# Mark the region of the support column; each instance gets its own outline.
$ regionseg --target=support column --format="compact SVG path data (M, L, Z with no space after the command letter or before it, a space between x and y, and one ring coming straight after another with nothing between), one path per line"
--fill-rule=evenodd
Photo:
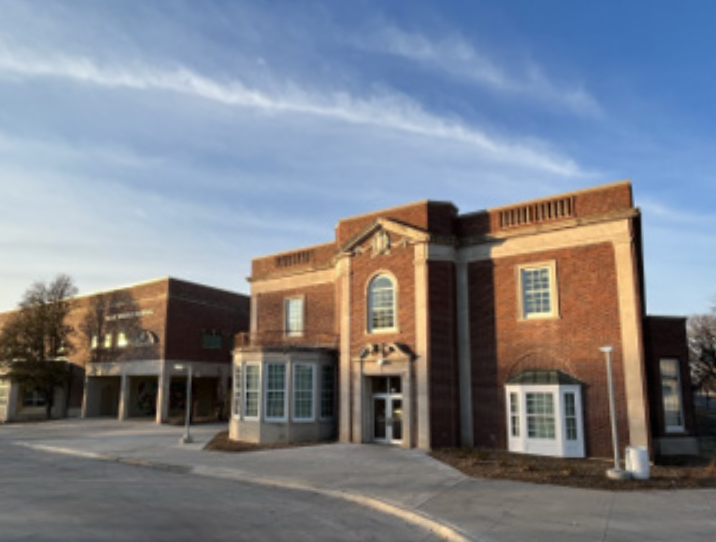
M160 424L167 420L169 409L169 398L170 396L169 389L171 378L171 363L167 362L167 360L162 360L158 377L158 383L156 405L156 423Z
M339 278L338 282L340 290L340 351L339 374L339 426L338 430L340 442L351 442L351 377L352 369L350 347L351 303L350 260L350 256L345 255L338 261L337 268Z
M637 271L635 264L633 239L629 236L628 241L618 241L614 243L615 256L616 262L620 317L622 337L622 360L626 392L630 445L650 447L647 414L648 405L645 390L644 360L642 346L640 302L638 296L638 286L636 281Z
M472 382L470 328L469 290L468 265L467 261L458 260L456 264L457 316L458 353L460 404L460 420L461 446L474 447L473 416Z
M121 376L120 396L119 407L119 412L118 417L119 421L123 421L128 418L128 414L130 395L130 383L129 376L123 372Z
M415 245L415 310L416 332L416 385L417 445L420 449L429 450L431 446L429 364L428 337L428 274L427 263L428 247L427 243L420 243Z

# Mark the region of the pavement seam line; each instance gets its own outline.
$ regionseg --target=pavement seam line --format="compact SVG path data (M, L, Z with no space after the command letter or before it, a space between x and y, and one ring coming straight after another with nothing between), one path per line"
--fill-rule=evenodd
M457 527L416 510L412 510L379 499L341 490L324 489L294 481L282 480L252 476L244 471L202 466L187 467L160 463L138 459L85 451L64 447L22 442L14 442L15 445L46 452L73 456L146 468L153 468L222 479L229 479L262 486L308 492L352 502L379 512L399 518L450 542L476 542L476 539L469 536Z

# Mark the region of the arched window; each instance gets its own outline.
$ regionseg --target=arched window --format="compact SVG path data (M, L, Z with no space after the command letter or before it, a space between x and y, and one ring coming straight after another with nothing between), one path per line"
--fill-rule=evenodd
M368 290L368 328L369 332L385 331L394 330L396 327L396 305L395 301L396 295L394 281L386 274L375 276L370 283Z

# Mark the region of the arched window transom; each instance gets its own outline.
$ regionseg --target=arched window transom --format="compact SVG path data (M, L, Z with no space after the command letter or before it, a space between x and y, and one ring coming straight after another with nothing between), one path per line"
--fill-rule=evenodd
M368 294L368 328L369 332L389 331L396 329L396 290L394 281L387 275L377 275L370 283Z

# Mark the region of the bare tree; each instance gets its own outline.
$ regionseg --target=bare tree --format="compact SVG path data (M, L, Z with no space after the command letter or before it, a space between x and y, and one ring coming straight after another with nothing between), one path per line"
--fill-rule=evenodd
M716 309L713 313L696 315L689 318L687 325L688 340L692 378L695 386L702 391L709 391L716 390Z
M59 275L50 283L34 282L25 293L17 311L10 316L0 332L0 361L8 370L7 375L10 379L28 389L35 389L45 401L46 417L50 418L54 403L55 389L66 386L72 373L66 358L75 350L72 342L73 328L66 323L66 318L70 308L69 299L78 292L68 275Z

